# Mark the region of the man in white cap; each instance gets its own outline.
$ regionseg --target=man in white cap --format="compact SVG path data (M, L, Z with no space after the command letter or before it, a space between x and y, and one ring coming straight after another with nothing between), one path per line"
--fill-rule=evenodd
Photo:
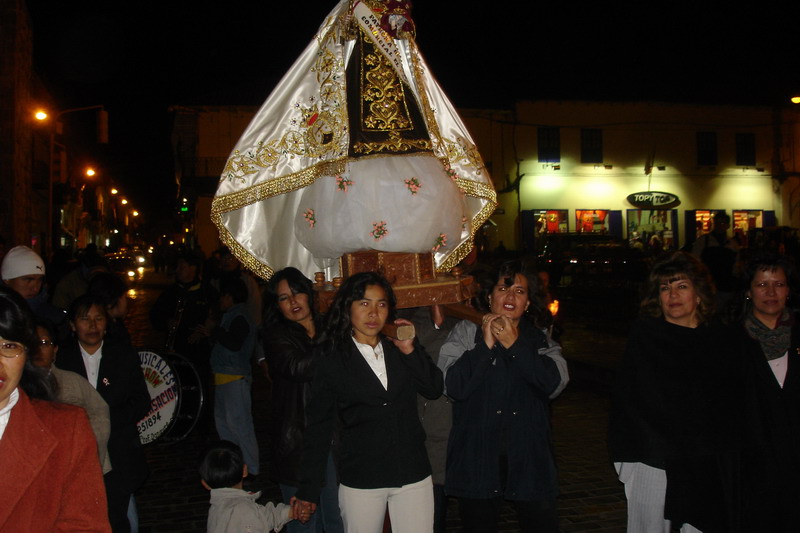
M59 340L63 340L69 331L65 311L58 308L49 303L47 292L42 290L45 276L45 266L41 257L29 247L23 246L16 246L7 252L3 259L0 268L0 274L4 283L10 288L22 296L27 302L34 314L51 322L57 329Z
M39 294L42 288L45 272L44 262L36 252L25 246L17 246L8 251L3 260L0 269L4 283L27 300Z

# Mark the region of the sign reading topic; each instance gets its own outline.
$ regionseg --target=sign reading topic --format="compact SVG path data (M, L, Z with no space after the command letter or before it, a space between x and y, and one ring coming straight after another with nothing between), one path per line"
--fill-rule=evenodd
M657 191L647 191L634 193L627 196L628 202L634 206L641 209L670 209L681 204L680 199L676 195L669 193Z

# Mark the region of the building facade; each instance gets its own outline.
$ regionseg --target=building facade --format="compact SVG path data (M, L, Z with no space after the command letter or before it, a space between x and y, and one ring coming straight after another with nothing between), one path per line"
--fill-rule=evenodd
M732 217L732 232L744 241L762 229L782 225L797 227L800 222L797 147L798 109L743 106L719 106L655 103L620 103L549 101L522 101L512 110L462 110L461 115L474 137L498 190L499 206L492 220L496 225L489 247L503 242L506 248L534 250L538 238L548 233L565 232L607 233L634 243L654 243L667 249L679 249L710 229L712 214L723 209Z
M479 237L481 249L492 250L502 243L506 249L533 251L540 236L556 232L605 233L633 243L657 243L665 249L678 249L710 230L713 214L723 210L732 217L732 233L745 241L764 229L776 226L800 227L799 133L797 109L748 106L714 106L644 102L626 103L567 101L521 101L511 110L459 110L475 141L498 190L499 207ZM194 207L191 232L206 251L219 245L216 229L209 219L210 205L220 174L232 148L258 109L251 106L175 106L173 144L176 156L176 179Z

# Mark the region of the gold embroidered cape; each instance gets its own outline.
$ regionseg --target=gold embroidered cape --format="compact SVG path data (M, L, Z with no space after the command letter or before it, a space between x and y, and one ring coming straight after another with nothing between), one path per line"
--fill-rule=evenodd
M326 19L312 41L264 103L235 146L225 166L212 207L212 217L226 246L252 271L267 280L275 270L294 265L312 279L314 272L325 270L328 279L339 275L338 256L345 252L366 249L412 252L433 251L437 271L449 270L470 252L474 235L496 207L496 195L479 153L455 110L430 73L411 35L397 40L379 26L386 6L377 0L342 0Z

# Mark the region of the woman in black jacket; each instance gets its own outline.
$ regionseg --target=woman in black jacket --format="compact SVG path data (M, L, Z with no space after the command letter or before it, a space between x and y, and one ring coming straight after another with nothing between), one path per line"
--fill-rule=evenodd
M558 532L556 467L551 446L549 413L550 401L566 384L566 368L544 353L550 344L544 329L553 319L539 300L536 274L526 270L518 260L504 263L489 279L481 298L490 307L480 327L465 320L454 327L439 354L439 366L446 370L446 392L453 402L453 425L449 439L445 491L458 499L463 532L490 533L495 531L504 500L513 501L522 532Z
M746 374L748 381L747 426L749 430L748 447L743 465L745 469L743 486L749 491L744 499L748 519L744 531L795 532L798 528L798 510L800 506L800 492L796 486L800 473L800 327L796 311L792 308L796 278L794 264L787 258L771 252L754 256L745 269L745 289L739 303L734 335L746 354Z
M431 533L433 525L433 489L430 466L425 447L425 435L417 413L417 393L433 400L441 395L443 384L441 372L414 340L401 341L383 338L381 331L387 320L394 316L395 300L391 285L377 273L359 273L348 278L338 291L330 310L325 343L312 384L311 398L306 408L307 424L300 486L295 501L297 510L312 509L318 498L334 428L338 428L337 446L340 506L346 531L381 531L387 503L394 533ZM395 324L411 324L405 320L396 320Z
M70 308L69 319L76 338L61 347L56 365L60 368L74 372L88 379L109 406L111 428L107 447L112 469L105 477L109 516L114 533L130 531L128 512L130 500L135 491L141 487L148 474L148 469L138 434L137 423L151 413L151 400L136 350L126 343L106 343L105 338L108 321L105 302L97 297L87 294L74 301Z
M682 531L725 532L738 531L736 465L739 435L737 418L743 413L743 384L741 356L729 332L711 322L714 301L713 284L706 268L692 256L678 251L655 264L649 276L646 295L641 304L642 317L632 325L623 359L617 371L610 413L610 453L620 479L624 483L628 506L628 533L646 533L680 527Z
M285 503L289 503L299 485L299 470L303 447L303 436L305 429L305 407L308 391L315 367L316 357L314 350L315 342L321 330L320 321L315 313L313 284L300 271L292 267L287 267L275 273L267 286L265 312L264 350L267 360L272 386L271 449L272 453L270 473L272 480L279 484ZM336 473L331 453L329 455L324 487L321 491L319 512L313 514L306 524L294 520L285 526L288 533L324 531L328 533L338 533L343 531L338 502Z

